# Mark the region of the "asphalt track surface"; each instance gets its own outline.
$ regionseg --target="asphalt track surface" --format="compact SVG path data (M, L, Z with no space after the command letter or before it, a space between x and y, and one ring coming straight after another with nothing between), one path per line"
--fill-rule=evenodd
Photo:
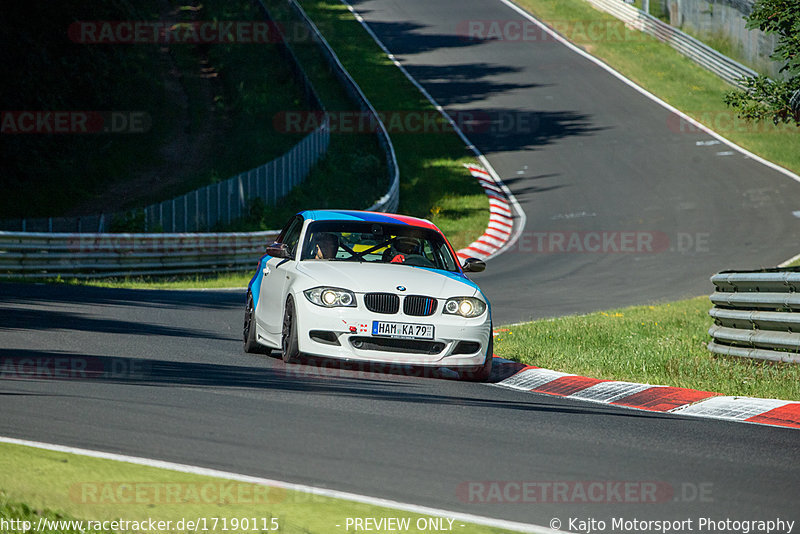
M470 39L470 25L525 20L518 13L496 0L358 0L351 2L390 51L449 113L478 117L478 123L465 123L466 135L482 151L518 199L527 216L527 224L518 245L491 263L485 273L474 277L493 302L496 324L707 294L713 290L708 277L723 269L746 269L776 265L800 252L796 246L800 221L792 212L800 209L800 184L722 144L706 144L716 140L681 123L678 117L549 36L533 31L529 40ZM616 232L642 232L653 237L654 246L627 247L635 252L618 252L612 243ZM598 233L610 242L595 253L580 251L597 247L597 241L583 241L587 233ZM567 246L573 232L579 232L580 246ZM562 253L557 240L564 239Z
M481 515L546 525L554 517L577 517L643 519L800 519L797 509L800 441L795 430L639 412L437 378L422 378L311 364L286 366L278 358L242 354L240 336L244 295L240 292L158 292L34 285L1 285L0 294L0 362L18 362L26 358L81 364L91 375L66 379L5 375L0 382L0 435L185 463ZM655 254L541 254L521 251L502 254L479 281L493 300L497 323L709 291L707 276L722 268L776 263L797 252L786 245L798 224L790 213L799 203L796 183L738 155L716 156L727 147L695 145L709 136L670 132L667 112L580 57L552 42L527 45L495 42L465 43L456 34L458 19L510 19L518 16L497 1L359 2L358 7L394 52L448 109L514 110L538 114L541 127L528 135L473 137L526 208L529 230L708 232L710 246L701 250ZM577 496L534 502L471 503L464 484L473 481L558 482L562 481L655 482L660 489L656 503L641 503L629 495L620 502L586 504Z
M545 524L553 517L724 518L757 519L798 517L796 501L800 468L796 460L800 445L796 430L646 413L517 392L487 385L323 365L319 362L286 366L278 357L247 355L241 352L242 292L142 291L55 286L3 285L0 300L0 325L4 379L0 380L0 435L153 458L323 487L491 517ZM471 481L522 481L543 483L573 481L658 483L657 503L617 502L586 505L579 496L542 503L474 503L465 487ZM90 374L60 379L9 375L25 359L43 362L41 369L53 368L58 358L70 369L75 361Z

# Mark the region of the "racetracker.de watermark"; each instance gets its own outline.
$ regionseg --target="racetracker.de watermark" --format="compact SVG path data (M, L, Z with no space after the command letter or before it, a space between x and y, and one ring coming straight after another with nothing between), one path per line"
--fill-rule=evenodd
M551 32L544 29L540 25L528 20L514 19L496 20L461 20L456 27L456 33L462 41L500 41L510 43L554 42L557 40ZM617 20L565 20L551 22L547 25L557 33L571 41L584 42L627 42L642 41L647 38L641 31L627 26L624 22Z
M68 35L71 41L81 44L251 44L277 43L282 41L280 27L273 22L263 21L189 21L185 22L163 21L76 21L69 26Z
M540 115L535 113L515 112L455 111L450 116L452 123L436 110L414 110L378 111L376 115L366 111L345 111L325 112L313 111L282 111L273 116L273 128L280 133L303 134L311 133L327 121L330 132L336 134L373 134L379 130L379 119L390 134L433 134L454 132L454 125L466 134L490 133L496 135L518 135L536 133L540 128Z
M725 135L733 133L747 134L751 133L764 134L778 134L797 131L797 127L787 124L780 124L776 125L767 120L755 121L749 121L742 117L734 110L711 110L707 111L689 111L685 113L693 119L689 119L685 116L672 113L667 116L667 127L672 133L687 134L702 134L707 132L696 124L695 120L719 134Z
M149 375L151 366L149 361L126 358L66 355L31 356L25 355L0 357L0 379L51 379L55 380L72 379L121 379L125 380L136 379L142 379Z
M152 118L150 114L144 111L92 111L56 110L23 110L21 111L0 111L0 133L5 135L14 134L135 134L148 132L152 126Z
M648 254L669 252L688 253L710 252L710 234L705 232L695 233L680 232L673 235L659 231L607 231L601 230L579 231L551 231L524 231L508 251L512 253L557 254L567 253L632 254Z
M526 504L539 503L562 504L581 504L585 503L604 504L651 504L671 502L713 502L713 482L673 484L665 481L630 481L604 480L582 481L540 481L506 480L504 481L466 481L459 484L456 489L456 495L460 501L469 504Z
M283 488L272 486L222 480L196 483L176 482L131 482L109 481L82 482L71 485L69 489L70 500L80 504L116 504L120 505L163 504L271 504L283 502L287 499L287 491Z

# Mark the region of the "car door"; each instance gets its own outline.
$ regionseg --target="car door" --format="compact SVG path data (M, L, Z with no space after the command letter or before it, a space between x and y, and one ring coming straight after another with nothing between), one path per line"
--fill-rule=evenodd
M304 222L302 216L298 215L286 225L278 238L278 242L286 244L290 253L290 259L270 257L263 265L263 277L260 289L259 300L263 307L260 314L261 325L270 337L279 339L282 324L286 295L288 289L289 273L295 268L299 241Z

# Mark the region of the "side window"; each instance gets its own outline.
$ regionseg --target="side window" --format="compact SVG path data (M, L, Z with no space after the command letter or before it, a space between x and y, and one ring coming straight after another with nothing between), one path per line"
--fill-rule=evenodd
M294 257L302 228L303 224L303 220L301 216L297 216L284 228L279 237L279 242L283 243L287 245L293 257Z

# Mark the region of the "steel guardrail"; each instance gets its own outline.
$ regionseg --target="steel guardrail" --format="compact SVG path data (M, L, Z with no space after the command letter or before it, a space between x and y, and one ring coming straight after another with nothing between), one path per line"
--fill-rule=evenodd
M313 167L326 152L330 143L330 119L321 100L279 25L275 24L273 30L280 34L279 47L300 82L306 99L313 107L322 111L324 116L322 124L281 157L221 182L204 187L172 199L143 208L145 231L196 232L212 228L218 224L227 224L247 214L247 201L259 197L268 204L274 204L307 176ZM371 116L378 128L377 135L379 144L385 153L389 184L387 192L367 209L371 211L397 211L399 204L399 169L394 148L384 124L363 92L343 66L327 41L299 4L292 0L288 3L306 27L350 97L363 111ZM115 217L124 218L127 213L73 217L30 218L0 221L0 226L7 230L18 229L24 232L64 232L64 230L81 233L88 228L103 233ZM258 1L267 20L274 20L265 3Z
M758 76L755 71L728 57L693 37L647 13L620 0L585 0L595 7L616 17L631 27L648 34L666 43L701 66L714 73L732 85L740 86L743 78Z
M367 209L371 211L396 212L399 205L399 169L395 151L386 127L375 109L356 82L345 68L328 42L310 18L296 0L288 0L288 3L300 18L310 31L311 38L317 43L330 66L352 100L357 104L363 112L368 113L377 126L378 141L385 153L389 180L389 190L371 206Z
M278 236L277 230L248 233L178 234L39 233L29 232L0 232L0 273L6 277L39 279L59 276L73 278L95 278L119 276L174 275L241 271L256 267L257 260L263 255L266 245Z
M263 255L265 245L279 235L278 231L243 233L140 233L120 234L98 233L0 232L0 275L13 278L53 278L59 276L74 278L98 278L103 277L192 274L241 271L254 266L254 262ZM368 209L374 211L396 211L399 203L399 170L394 149L386 129L374 108L341 63L327 42L299 5L293 1L289 2L302 16L340 80L361 108L373 116L378 127L378 140L386 154L390 185L388 191ZM239 193L247 187L239 176L235 188ZM285 51L298 61L288 45Z
M714 305L708 313L715 320L708 332L712 339L707 348L716 354L785 362L800 363L800 283L800 270L796 268L777 268L758 271L724 271L710 278L716 290L709 298Z

